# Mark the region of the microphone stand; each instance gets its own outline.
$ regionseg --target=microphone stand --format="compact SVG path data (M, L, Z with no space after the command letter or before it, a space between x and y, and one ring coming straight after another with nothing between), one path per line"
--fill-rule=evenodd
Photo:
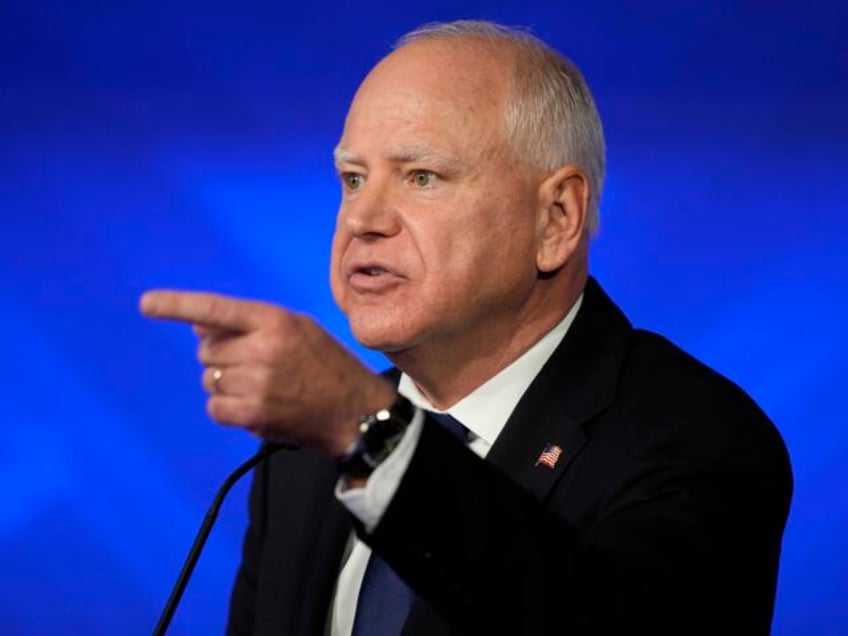
M252 456L235 469L226 479L216 494L206 514L176 581L166 604L153 631L153 636L164 636L210 533L224 499L234 484L257 464L274 453L282 449L291 449L295 447L285 444L263 444L257 453Z

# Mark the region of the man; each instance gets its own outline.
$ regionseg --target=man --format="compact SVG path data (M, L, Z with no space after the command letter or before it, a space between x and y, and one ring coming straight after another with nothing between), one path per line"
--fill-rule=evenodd
M770 626L781 537L788 509L792 478L784 445L771 423L743 392L657 335L634 329L588 274L588 242L596 223L604 162L603 137L595 106L580 73L558 54L530 36L487 23L463 22L426 27L411 34L369 73L353 100L335 155L343 191L332 252L331 287L359 342L384 352L401 374L374 376L310 319L278 307L205 294L152 291L141 300L145 314L193 323L199 335L209 414L220 423L240 426L267 440L296 442L301 449L279 453L258 467L251 494L251 519L232 600L230 634L401 633L549 634L764 634ZM452 434L434 413L447 412L471 431Z

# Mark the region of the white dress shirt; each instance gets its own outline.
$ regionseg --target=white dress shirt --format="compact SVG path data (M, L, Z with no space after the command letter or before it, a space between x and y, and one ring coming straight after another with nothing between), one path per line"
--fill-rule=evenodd
M478 456L485 457L494 443L520 399L566 334L582 303L582 293L563 320L520 357L446 411L469 429L472 434L469 446ZM365 487L345 490L342 481L337 485L336 496L363 524L367 532L371 532L376 527L397 489L414 453L425 419L421 409L438 412L421 393L410 377L403 373L397 390L418 407L401 441L389 457L373 471ZM367 545L354 536L353 545L339 575L332 610L330 634L334 636L351 636L359 591L371 551Z

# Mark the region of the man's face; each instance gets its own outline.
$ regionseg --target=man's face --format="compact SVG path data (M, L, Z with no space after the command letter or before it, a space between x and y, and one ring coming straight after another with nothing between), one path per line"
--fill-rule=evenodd
M507 148L504 111L512 74L511 65L483 46L438 40L418 42L403 47L381 62L364 81L351 106L336 156L343 192L332 249L331 284L336 301L348 317L355 336L363 345L390 353L428 345L470 347L481 339L501 338L518 328L532 302L536 281L537 210L539 176L516 163Z

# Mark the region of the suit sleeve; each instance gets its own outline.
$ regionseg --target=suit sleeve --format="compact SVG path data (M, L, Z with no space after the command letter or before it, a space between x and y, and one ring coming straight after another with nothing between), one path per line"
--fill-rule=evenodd
M609 469L608 485L591 521L574 525L563 518L559 505L569 492L559 492L550 501L540 502L495 467L479 459L437 426L425 425L415 455L385 516L372 534L364 537L459 634L626 634L768 634L778 555L792 481L785 456L770 450L751 462L699 456L688 445L662 439L650 440Z

